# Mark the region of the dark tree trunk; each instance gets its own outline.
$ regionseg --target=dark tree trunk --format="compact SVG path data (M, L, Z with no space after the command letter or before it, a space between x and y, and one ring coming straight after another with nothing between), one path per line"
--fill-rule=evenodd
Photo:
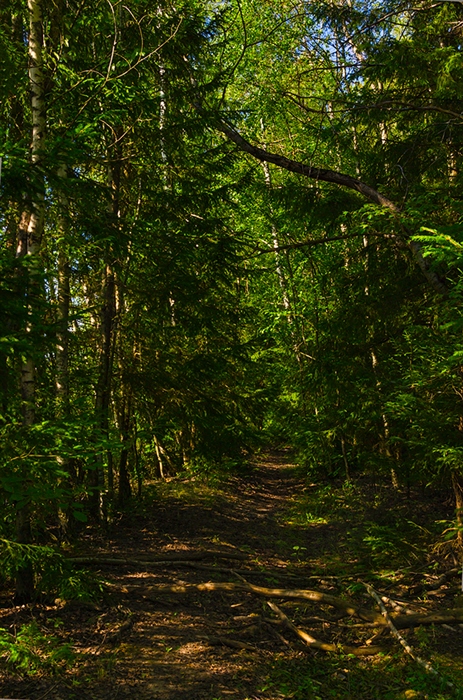
M456 515L456 523L458 528L457 537L457 541L460 546L463 546L463 476L459 473L453 470L452 475L452 485L455 497Z

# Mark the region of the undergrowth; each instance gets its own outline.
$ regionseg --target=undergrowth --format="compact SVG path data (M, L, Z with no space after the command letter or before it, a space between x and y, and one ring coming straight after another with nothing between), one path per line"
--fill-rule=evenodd
M101 599L104 589L103 582L92 572L84 569L76 570L71 563L61 553L49 546L22 544L2 538L0 542L0 583L4 584L12 581L21 568L30 565L34 573L36 592L37 598L44 597L58 597L64 600L76 600L84 602Z
M309 528L320 529L321 525L342 528L336 540L336 549L342 549L343 560L354 560L360 569L401 568L408 565L417 565L432 549L442 532L441 522L418 503L390 488L375 489L368 485L349 481L338 485L311 486L293 501L281 519L286 526L297 530Z
M455 683L455 669L451 676L455 686L453 690L448 687L444 670L442 678L433 678L411 660L399 653L362 660L341 656L317 654L301 654L299 658L288 660L287 655L281 655L268 667L265 679L260 691L274 693L279 697L294 700L327 700L331 698L342 700L411 700L420 698L430 700L461 700L463 696L462 682L463 674L459 673L459 684Z
M442 563L435 559L436 545L442 538L442 515L446 506L427 498L409 498L391 487L378 489L360 481L335 484L309 485L300 493L295 495L280 519L288 538L287 551L292 548L293 568L310 566L313 573L339 582L345 593L357 595L365 590L362 581L376 582L379 591L384 585L389 592L398 580L404 580L403 589L406 596L408 572L438 571ZM448 631L438 627L417 629L411 633L410 642L416 653L432 663L440 675L436 679L404 653L396 640L391 645L391 652L369 658L360 659L339 655L327 655L320 652L301 653L299 658L288 660L287 655L282 655L269 665L262 690L293 700L326 700L330 698L368 700L408 700L423 698L430 700L446 700L450 698L463 698L463 678L459 637L456 629Z
M23 624L17 632L12 633L0 627L0 659L5 663L8 670L27 676L35 675L41 672L55 673L68 667L73 663L75 656L70 643L64 643L48 630L42 630L34 619L31 623ZM54 620L57 626L58 621Z

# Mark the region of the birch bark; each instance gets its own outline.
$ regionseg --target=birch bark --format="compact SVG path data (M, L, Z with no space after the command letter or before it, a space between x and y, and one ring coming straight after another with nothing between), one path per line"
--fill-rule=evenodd
M46 131L45 92L43 62L42 0L27 0L29 25L28 46L29 69L28 75L31 98L31 141L30 146L31 192L26 199L19 226L17 252L18 257L31 256L28 285L25 301L30 316L34 296L39 292L40 254L44 225L44 180L40 170L40 164L43 154ZM36 380L34 360L31 356L24 360L21 370L20 382L23 413L23 424L26 429L35 423L35 402ZM32 567L26 564L17 571L15 600L21 603L30 602L34 593L34 581ZM28 504L16 508L16 535L18 543L31 543L31 524ZM25 331L32 332L31 320ZM23 485L26 497L28 484Z

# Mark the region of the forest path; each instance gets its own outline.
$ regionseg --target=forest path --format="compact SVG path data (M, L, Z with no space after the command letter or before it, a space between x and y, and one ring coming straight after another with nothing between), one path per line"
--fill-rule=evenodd
M71 642L80 660L70 671L52 681L49 676L11 681L0 693L4 697L57 700L115 700L129 698L140 700L222 700L226 698L272 700L275 696L263 687L266 670L278 654L301 653L292 649L264 619L269 614L263 601L242 591L230 593L193 591L183 595L151 593L150 586L209 582L242 581L241 577L261 586L308 587L301 576L307 565L300 561L300 553L309 553L308 528L293 526L286 516L293 500L300 496L305 483L296 475L289 452L273 452L254 461L246 472L229 478L224 484L209 484L194 478L154 484L141 503L134 501L129 511L113 523L108 537L104 538L90 527L83 533L75 550L76 555L144 560L158 558L189 560L145 565L105 565L95 569L109 584L109 600L99 605L71 603L46 607L37 614L52 635L55 628L61 638ZM248 646L244 650L227 646L229 639ZM19 623L18 613L14 613L14 625Z
M265 662L265 653L234 649L217 642L217 638L233 639L253 646L257 643L271 654L285 647L262 621L262 602L246 594L192 593L179 597L174 595L152 596L149 591L150 584L192 583L239 580L234 572L261 585L291 585L295 583L293 547L307 547L285 524L284 515L293 499L300 495L305 484L296 476L288 452L275 452L257 460L246 475L231 478L224 488L208 488L199 483L194 496L188 490L193 484L180 484L181 489L162 489L162 497L154 502L151 511L123 523L117 529L118 536L112 542L112 553L141 559L149 555L201 555L203 551L249 555L246 561L204 561L188 566L174 565L154 571L130 573L113 571L111 579L121 587L131 587L123 603L135 621L129 635L120 642L113 676L107 678L112 684L111 697L133 697L157 700L215 700L219 698L272 698L271 694L261 691L261 681L256 666Z
M45 669L34 676L20 678L0 672L0 697L30 700L231 700L266 700L361 697L367 700L394 700L425 695L396 694L404 663L391 661L386 649L394 650L394 639L382 640L387 655L372 662L309 651L291 631L279 626L262 597L243 589L243 580L264 588L308 588L336 596L348 596L363 606L371 606L368 594L358 590L359 578L372 571L371 564L390 567L391 548L383 557L377 543L396 546L403 544L402 556L410 550L403 533L411 518L416 519L422 533L447 512L436 508L435 498L412 500L392 488L368 484L310 485L300 478L288 452L280 451L255 459L246 470L220 483L209 483L193 476L148 485L143 501L134 499L126 513L115 519L106 538L89 525L74 548L74 554L92 559L92 568L107 582L105 599L97 604L56 601L34 605L12 607L5 598L0 614L0 626L14 631L31 622L52 646L53 638L71 643L77 658L68 671L55 675ZM324 642L364 644L373 631L367 625L342 622L318 603L278 597L278 604L294 623ZM421 579L419 560L413 555L413 572L400 576L394 591L387 575L375 573L375 586L386 585L387 595L404 596L412 612L437 611L454 598L450 583L428 593L428 601L410 599L410 591ZM463 646L457 626L433 631L432 643L440 661L460 670ZM227 590L198 589L203 583L228 584ZM416 537L416 529L411 522L407 537ZM416 636L413 643L419 647L421 637ZM437 578L433 568L428 580ZM413 554L419 549L413 540ZM404 677L403 688L410 690ZM430 694L432 700L444 697Z

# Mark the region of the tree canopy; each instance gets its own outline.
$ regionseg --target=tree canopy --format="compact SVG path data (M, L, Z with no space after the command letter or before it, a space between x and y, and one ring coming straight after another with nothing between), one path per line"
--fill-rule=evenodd
M326 476L372 473L400 484L439 482L453 486L461 534L463 505L462 322L462 63L463 10L460 2L341 0L181 2L154 4L145 0L87 3L74 0L5 0L0 9L0 115L0 315L2 536L28 545L51 527L68 537L86 520L104 521L112 509L125 504L146 480L190 470L235 466L254 449L277 442L291 445L309 473ZM18 573L18 599L31 596L32 575L25 566Z

